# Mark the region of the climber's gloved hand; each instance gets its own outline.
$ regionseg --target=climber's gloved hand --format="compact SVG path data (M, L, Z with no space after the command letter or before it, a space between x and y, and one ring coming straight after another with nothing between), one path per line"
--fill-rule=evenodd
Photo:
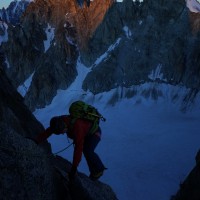
M75 178L75 176L77 172L77 167L76 166L72 166L72 167L69 173L69 180L70 182L74 180Z
M25 138L30 140L34 142L34 143L38 145L38 142L33 138L29 137L25 137Z

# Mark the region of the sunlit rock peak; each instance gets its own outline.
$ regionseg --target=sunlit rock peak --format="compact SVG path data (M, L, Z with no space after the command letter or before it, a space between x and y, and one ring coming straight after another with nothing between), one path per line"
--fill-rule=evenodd
M112 4L115 0L96 0L91 2L89 8L85 3L82 8L78 5L76 0L35 0L28 8L25 13L25 20L29 22L32 21L31 18L44 23L46 22L50 22L52 26L56 27L56 34L57 40L63 34L63 30L67 26L76 27L76 35L72 35L76 38L80 48L85 46L86 43L98 26L102 21L108 9Z

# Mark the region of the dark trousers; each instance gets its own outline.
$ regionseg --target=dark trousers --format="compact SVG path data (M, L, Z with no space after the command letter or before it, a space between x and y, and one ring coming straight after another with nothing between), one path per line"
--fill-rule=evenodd
M100 137L97 135L93 134L92 136L87 136L84 143L83 153L86 159L89 169L89 170L91 174L95 174L104 170L105 168L101 160L97 154L94 151L100 140ZM100 131L99 134L101 133Z

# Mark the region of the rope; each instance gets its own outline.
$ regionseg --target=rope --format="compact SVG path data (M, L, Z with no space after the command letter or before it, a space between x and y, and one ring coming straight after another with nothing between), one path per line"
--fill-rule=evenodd
M52 154L56 155L64 151L70 147L70 146L74 144L73 141L71 144L66 147L55 153Z

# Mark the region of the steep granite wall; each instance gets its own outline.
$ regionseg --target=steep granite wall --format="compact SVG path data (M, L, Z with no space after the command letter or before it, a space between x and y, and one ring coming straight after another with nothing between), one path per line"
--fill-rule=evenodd
M55 96L57 89L66 89L74 81L77 74L76 67L76 63L78 56L79 48L86 48L86 43L94 31L101 22L107 10L112 4L113 0L104 0L103 5L101 0L97 0L91 3L90 7L85 6L81 9L75 0L71 1L67 0L59 0L53 1L37 0L29 5L24 14L19 25L15 26L9 26L8 33L9 41L2 46L9 68L6 68L6 73L16 88L17 87L23 84L25 80L29 78L33 74L31 86L25 97L25 102L32 111L36 107L40 108L50 103L53 97Z
M171 200L199 200L200 198L200 189L199 191L200 185L200 151L199 151L196 156L196 165L188 175L183 183L180 184L180 188L176 195L171 198Z
M199 77L200 73L199 50L199 44L200 40L199 31L199 14L191 14L187 8L184 0L175 1L175 2L163 0L153 1L144 1L144 3L134 3L130 0L126 0L119 4L115 4L108 12L103 22L98 28L88 44L88 51L82 52L82 60L88 65L92 65L93 69L83 82L83 89L92 91L95 94L115 88L119 86L128 87L151 81L150 73L158 71L160 77L156 80L175 85L182 84L190 88L199 90L200 86ZM102 56L105 52L109 55L98 64L94 64L97 58Z
M79 56L84 64L92 69L83 82L82 88L96 94L116 88L121 87L127 88L147 82L162 82L168 84L185 86L191 89L192 98L198 93L200 85L200 69L199 46L200 38L199 31L200 17L198 13L191 14L188 9L184 0L173 1L161 0L151 0L140 3L139 1L125 0L120 4L111 0L96 0L92 2L89 8L85 6L81 9L75 0L71 1L67 0L63 1L59 0L53 1L36 0L35 3L31 3L26 10L19 26L8 28L8 34L9 40L2 46L9 68L5 68L6 72L13 84L17 87L23 84L32 74L32 80L31 85L25 95L25 102L32 111L36 108L40 108L50 104L58 89L67 89L75 79L77 75L76 63Z

